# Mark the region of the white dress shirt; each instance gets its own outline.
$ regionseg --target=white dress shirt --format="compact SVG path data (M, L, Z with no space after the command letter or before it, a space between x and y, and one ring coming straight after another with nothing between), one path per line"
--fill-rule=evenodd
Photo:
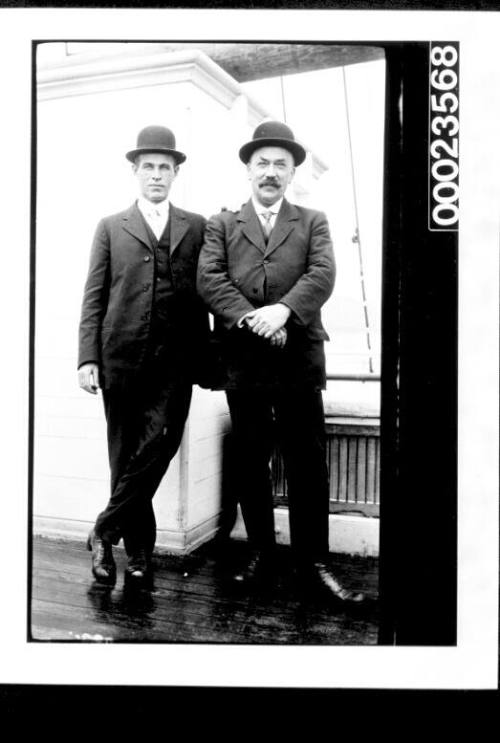
M137 201L137 205L139 209L148 223L156 237L159 240L167 224L169 216L169 200L167 199L157 203L154 203L140 196Z
M265 227L266 220L262 215L270 211L272 215L270 219L270 223L271 229L274 228L278 213L281 207L283 197L269 207L264 206L259 202L252 196L251 199L255 210L263 227Z

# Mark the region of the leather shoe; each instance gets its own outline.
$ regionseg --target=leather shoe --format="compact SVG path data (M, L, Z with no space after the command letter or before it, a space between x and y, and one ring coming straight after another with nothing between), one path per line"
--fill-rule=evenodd
M316 562L306 573L301 576L305 586L307 579L307 589L320 592L324 596L334 599L344 604L354 604L358 605L366 601L366 597L364 593L360 592L354 592L344 587L330 569L325 562Z
M128 564L126 570L127 576L135 581L142 581L148 576L150 569L150 560L145 549L139 548L128 554Z
M111 543L98 537L93 529L89 535L87 541L87 549L92 552L92 572L96 580L101 583L110 584L114 584L116 580L116 565L113 556Z
M244 566L232 574L232 580L236 583L242 585L258 584L263 585L268 585L272 583L274 578L274 562L268 553L257 550L253 550L250 554Z

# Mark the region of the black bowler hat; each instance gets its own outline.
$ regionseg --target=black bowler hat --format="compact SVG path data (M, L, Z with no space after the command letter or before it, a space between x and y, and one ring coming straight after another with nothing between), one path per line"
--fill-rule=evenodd
M142 153L155 152L171 155L175 160L178 165L186 160L186 154L176 150L176 141L173 132L168 128L161 126L152 125L146 127L139 132L137 139L137 144L136 148L126 153L126 157L129 161L134 162L136 157Z
M252 140L241 147L239 154L240 159L246 164L255 150L267 146L274 146L281 147L290 151L293 156L295 165L298 166L305 160L306 154L305 150L295 139L292 130L285 124L278 121L267 121L262 123L255 129Z

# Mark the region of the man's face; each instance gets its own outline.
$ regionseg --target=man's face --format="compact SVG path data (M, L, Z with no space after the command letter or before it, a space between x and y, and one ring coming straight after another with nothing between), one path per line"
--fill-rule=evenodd
M138 181L140 193L144 198L154 203L164 201L168 196L172 183L176 176L179 168L172 156L167 154L151 152L139 155L133 165L133 171Z
M271 206L283 196L294 175L295 171L293 156L288 150L280 147L269 146L260 148L253 153L247 165L248 175L254 196L258 202L267 207Z

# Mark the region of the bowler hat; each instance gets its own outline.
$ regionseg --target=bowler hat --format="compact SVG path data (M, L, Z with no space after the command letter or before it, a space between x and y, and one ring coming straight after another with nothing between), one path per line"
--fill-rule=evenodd
M151 152L155 152L167 154L172 156L176 162L176 164L180 164L186 160L186 154L176 150L176 142L174 134L170 129L162 126L151 125L144 128L138 134L136 148L126 153L126 157L129 161L134 162L136 157L142 153Z
M244 163L248 163L253 152L260 147L271 146L281 147L290 151L293 156L295 165L298 166L305 160L306 154L305 150L295 139L292 130L285 124L278 121L267 121L262 123L255 129L252 140L241 147L239 151L239 157Z

